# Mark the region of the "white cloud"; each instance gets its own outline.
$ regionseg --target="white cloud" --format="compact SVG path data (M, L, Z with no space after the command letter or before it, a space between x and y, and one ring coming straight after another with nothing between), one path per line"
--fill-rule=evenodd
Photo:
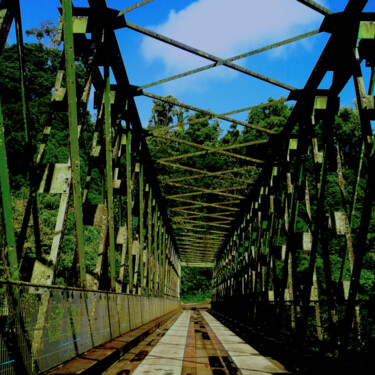
M197 0L179 12L171 11L166 22L162 24L147 27L166 36L222 58L226 58L302 33L319 27L323 17L295 0ZM150 38L146 37L142 43L142 53L145 59L150 62L161 61L165 69L165 74L173 74L210 63L209 61ZM207 79L211 77L227 79L234 75L223 74L223 70L219 70L215 74L208 74Z

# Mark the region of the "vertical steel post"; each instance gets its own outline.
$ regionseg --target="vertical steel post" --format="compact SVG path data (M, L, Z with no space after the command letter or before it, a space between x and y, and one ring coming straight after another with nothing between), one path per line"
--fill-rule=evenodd
M161 229L162 233L161 234L162 237L161 242L161 252L160 250L161 256L161 276L160 289L161 297L163 297L165 293L165 281L166 275L165 270L166 250L166 227L162 224Z
M1 104L1 97L0 100L0 173L0 180L2 199L2 204L5 227L6 241L6 247L9 266L9 273L11 280L19 280L18 262L17 258L16 245L12 216L11 198L11 194L8 171L5 142L4 127Z
M153 236L154 234L153 251L154 262L153 273L153 296L157 296L158 292L157 281L158 283L158 232L159 228L158 219L158 208L156 205L154 212L154 231Z
M148 277L148 295L152 295L153 286L152 283L153 272L152 271L152 223L153 219L152 210L152 187L150 186L149 190L148 199L147 220L148 228L147 232L148 246L148 273L147 271Z
M86 271L85 270L85 256L84 245L83 224L82 201L80 174L80 162L78 136L78 120L77 107L76 84L75 65L74 42L72 19L72 4L71 0L62 0L63 21L64 33L64 48L65 54L66 76L68 107L69 122L70 142L70 153L73 176L73 190L77 243L77 263L79 279L79 283L81 287L85 286Z
M41 255L41 249L39 221L36 190L36 182L33 158L33 154L32 137L27 96L26 77L26 67L24 54L23 33L19 0L15 2L15 13L14 17L18 51L19 68L20 78L21 97L22 107L22 115L23 119L26 148L26 154L28 159L30 192L30 197L32 204L32 210L34 230L34 235L36 251L37 255Z
M163 228L163 224L161 216L158 221L158 243L157 247L158 263L158 269L157 267L158 273L158 294L159 298L161 296L162 282L162 276L163 278L162 271L162 244ZM160 210L158 213L160 217Z
M126 177L127 199L127 224L128 234L127 238L128 244L128 269L129 291L131 293L133 293L133 285L134 281L133 268L133 255L132 257L133 242L132 203L132 195L131 182L132 178L131 174L132 170L131 165L131 144L132 136L130 128L127 129L126 148Z
M105 84L105 96L104 100L105 108L105 114L104 119L105 129L104 133L105 137L106 165L106 179L107 201L108 213L109 235L109 259L111 286L111 290L114 291L116 287L115 260L115 247L114 224L113 195L112 159L112 148L111 125L111 114L110 91L110 82L109 67L107 64L104 68Z
M140 230L139 237L140 245L139 249L140 267L140 272L141 284L140 282L141 289L141 293L143 296L145 287L144 276L144 219L144 167L142 162L140 166L139 183L139 232Z

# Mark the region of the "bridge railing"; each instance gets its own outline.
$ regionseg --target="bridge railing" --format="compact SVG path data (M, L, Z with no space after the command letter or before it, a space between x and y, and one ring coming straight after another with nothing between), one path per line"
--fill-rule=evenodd
M0 344L0 356L1 374L35 373L45 371L93 348L155 319L179 307L179 300L170 298L158 298L136 295L128 295L106 291L82 290L76 288L58 287L46 287L24 283L0 284L0 317L1 321ZM41 315L41 309L46 311ZM13 298L17 294L17 301Z

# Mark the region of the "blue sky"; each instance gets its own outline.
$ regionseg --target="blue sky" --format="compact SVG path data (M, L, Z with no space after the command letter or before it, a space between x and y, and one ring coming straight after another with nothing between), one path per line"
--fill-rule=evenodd
M227 58L319 28L324 17L294 0L154 0L154 1L126 15L127 20L203 50L221 58ZM163 96L171 94L181 101L191 105L221 113L255 105L266 101L270 97L277 98L289 95L287 91L234 71L221 67L147 89L147 91ZM129 29L124 29L116 31L131 84L139 86L210 63L209 61L152 40ZM303 87L330 35L322 33L299 42L237 61L235 63L298 88ZM51 20L57 23L59 0L20 0L24 30L37 26L45 20ZM145 127L151 114L152 100L147 98L137 98L136 101L142 122ZM321 0L318 2L335 12L342 11L347 4L347 0ZM107 0L108 6L121 10L138 2L137 0ZM352 105L355 95L351 81L341 98L342 105ZM369 0L367 11L375 11L375 0ZM76 6L87 6L86 0L72 0ZM246 112L233 117L242 120L246 120ZM13 30L8 42L12 43L15 39ZM30 44L34 40L29 37L24 40ZM228 123L223 122L221 127L226 128Z

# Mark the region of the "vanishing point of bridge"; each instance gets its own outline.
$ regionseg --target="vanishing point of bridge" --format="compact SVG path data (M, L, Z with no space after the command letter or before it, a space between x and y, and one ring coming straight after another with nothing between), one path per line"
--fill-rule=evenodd
M76 7L73 0L62 0L58 25L59 39L63 48L52 93L49 114L38 128L30 118L30 105L34 99L29 93L27 66L19 0L0 0L0 60L4 54L9 33L16 34L19 72L19 117L24 133L20 162L28 172L22 195L15 191L10 170L8 135L13 129L5 91L0 93L0 254L0 374L69 373L90 373L257 374L286 372L274 359L261 357L252 346L283 363L291 370L349 363L366 357L374 343L374 302L362 293L363 277L374 278L374 270L366 266L366 259L373 256L374 148L371 121L375 119L374 89L375 45L375 13L364 13L368 0L349 0L343 12L335 13L311 0L295 0L322 15L321 28L232 58L222 59L128 21L129 12L140 12L153 0L144 0L123 10L111 9L104 0L87 0L87 7ZM220 114L184 103L170 96L164 98L152 93L152 87L220 66L240 72L250 85L255 80L278 87L286 98ZM201 57L202 67L154 82L130 83L122 56L128 53L117 41L116 33L123 27ZM235 64L237 60L292 43L324 32L330 37L304 87L298 88ZM259 137L255 141L216 148L178 138L170 129L192 126L199 121L216 119L249 128ZM361 143L350 154L356 170L350 183L337 135L340 130L334 123L340 107L340 94L349 82L356 98ZM181 267L213 267L213 296L210 308L180 310ZM142 127L135 100L138 96L201 114L199 119L152 129ZM295 104L285 125L278 132L232 118L234 114L290 101ZM214 153L233 161L235 167L218 171L185 164L187 158ZM146 139L174 144L177 154L158 160L152 159ZM69 129L69 139L59 151L59 161L47 160L46 151L55 144L61 123ZM334 203L326 204L332 184L339 187ZM162 165L172 178L159 179L156 166ZM52 217L51 231L46 234L43 224L47 214ZM331 83L324 90L320 83L333 72ZM88 110L96 110L95 122L88 124ZM66 237L74 244L68 252ZM341 251L332 254L333 243ZM205 178L206 187L195 182ZM245 341L234 335L227 327L240 335ZM61 273L68 263L69 273Z

